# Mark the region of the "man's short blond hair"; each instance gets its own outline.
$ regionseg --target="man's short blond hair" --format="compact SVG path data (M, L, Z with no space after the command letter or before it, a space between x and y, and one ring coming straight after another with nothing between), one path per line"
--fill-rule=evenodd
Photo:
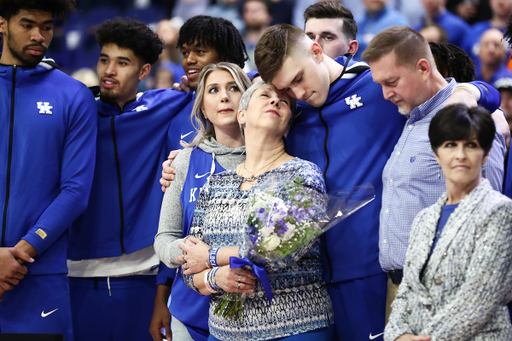
M266 83L270 84L283 65L286 58L292 54L301 40L305 38L309 39L303 30L288 24L279 24L270 27L266 30L256 45L254 56L255 62L259 73L261 77Z
M383 30L376 35L371 41L363 53L362 58L365 62L370 63L379 60L393 51L396 56L396 66L408 66L413 68L420 59L426 59L434 70L436 66L432 53L428 43L422 35L416 31L405 26L394 26Z

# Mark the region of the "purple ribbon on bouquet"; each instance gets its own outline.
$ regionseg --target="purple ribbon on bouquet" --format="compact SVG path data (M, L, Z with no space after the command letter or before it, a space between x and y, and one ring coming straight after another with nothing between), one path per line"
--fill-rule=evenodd
M267 296L270 307L273 298L273 294L271 288L267 273L264 267L255 264L246 258L230 257L230 268L240 268L246 266L250 266L253 274L258 277L261 282Z

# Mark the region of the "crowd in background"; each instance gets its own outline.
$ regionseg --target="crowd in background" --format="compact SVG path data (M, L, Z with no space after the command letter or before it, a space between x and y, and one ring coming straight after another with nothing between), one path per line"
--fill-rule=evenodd
M179 30L184 21L199 14L221 17L231 21L240 32L244 40L249 56L245 71L255 70L254 57L254 47L266 28L277 23L289 23L304 29L304 9L319 0L175 0L171 1L155 0L78 0L77 12L57 29L49 53L62 70L91 86L98 84L94 73L99 47L94 39L95 28L104 20L118 16L135 17L153 27L164 41L165 47L159 61L148 80L141 84L141 90L170 87L184 75L181 66L181 53L176 47ZM512 0L482 0L476 1L446 0L340 0L342 4L352 11L358 27L357 40L360 44L354 59L360 60L365 48L374 36L383 29L395 25L406 25L419 31L431 42L450 42L464 49L475 62L477 79L487 82L498 88L502 96L502 106L508 117L512 117L512 66L509 62L510 51L502 39L508 17L512 14Z

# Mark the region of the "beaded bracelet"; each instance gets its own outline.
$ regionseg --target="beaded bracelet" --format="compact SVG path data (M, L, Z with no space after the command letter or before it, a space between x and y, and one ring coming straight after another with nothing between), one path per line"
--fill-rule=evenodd
M209 258L210 264L213 266L211 267L216 267L218 266L217 261L217 254L220 248L218 247L214 248L213 247L210 251Z
M204 276L204 284L207 290L211 293L215 293L218 291L213 290L209 284L208 281L208 275L211 270L207 270L207 271Z
M207 278L207 282L210 287L212 290L216 290L216 289L213 284L212 281L212 277L211 277L214 267L212 270L208 272Z
M219 267L215 267L209 272L208 277L208 282L210 286L213 290L220 290L221 288L217 285L215 276L217 271L218 271Z

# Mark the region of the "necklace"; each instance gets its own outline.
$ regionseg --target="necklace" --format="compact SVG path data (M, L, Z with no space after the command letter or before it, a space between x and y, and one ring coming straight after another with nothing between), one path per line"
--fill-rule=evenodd
M245 161L243 162L242 167L251 175L248 177L241 177L243 178L242 183L247 182L253 182L257 180L260 174L256 175L255 174L261 172L259 171L266 170L263 173L267 171L285 152L285 150L282 150L274 159L264 166L259 169L252 171L248 170L245 165Z

